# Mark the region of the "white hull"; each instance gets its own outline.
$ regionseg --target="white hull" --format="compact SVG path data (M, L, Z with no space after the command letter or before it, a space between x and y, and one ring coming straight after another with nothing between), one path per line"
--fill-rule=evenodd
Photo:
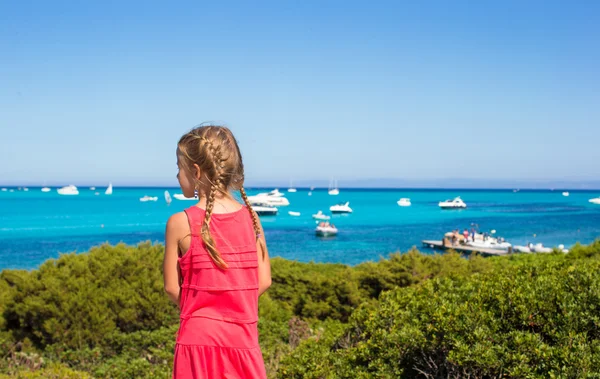
M467 204L463 202L460 197L458 197L452 200L448 200L440 202L438 204L441 209L463 209L467 208Z
M337 235L338 231L337 228L331 227L332 226L327 226L325 227L317 227L315 231L316 235L322 237L333 236Z
M339 190L337 189L331 189L333 190L329 190L328 193L328 194L333 196L338 195L339 195Z
M562 195L566 197L568 197L570 195L569 192L563 192Z
M43 192L50 192L51 190L50 188L46 187L45 187L40 190Z
M252 211L253 209L255 213L260 216L273 216L277 215L278 211L278 209L273 207L257 205L258 206L252 206Z
M346 202L348 203L335 205L330 207L330 212L335 213L352 213L353 211L349 206L349 202Z
M105 195L112 195L113 191L112 183L109 183L109 185L105 192Z
M158 197L155 197L145 196L141 198L140 197L140 202L146 202L151 201L156 202L158 199Z
M467 245L476 248L489 249L503 251L507 251L513 246L509 243L505 242L498 242L491 240L493 241L476 241L467 243Z
M594 198L589 200L590 203L596 204L600 205L600 197L598 198Z
M411 202L410 199L404 198L402 199L401 199L397 202L398 206L404 207L408 207L411 206Z
M288 213L290 216L297 217L301 215L301 213L299 212L289 211Z
M323 220L325 221L330 219L330 216L328 216L324 214L320 211L316 214L314 214L312 215L313 219L318 220Z
M57 189L58 194L63 195L68 195L72 196L80 194L79 193L78 188L72 185L71 185Z
M178 200L186 200L190 201L195 200L199 200L193 197L191 198L186 197L182 194L178 193L179 194L174 194L173 197Z
M257 195L248 197L248 200L251 205L264 204L268 204L266 205L276 207L285 206L289 206L289 200L284 197L280 196L276 196L263 194Z

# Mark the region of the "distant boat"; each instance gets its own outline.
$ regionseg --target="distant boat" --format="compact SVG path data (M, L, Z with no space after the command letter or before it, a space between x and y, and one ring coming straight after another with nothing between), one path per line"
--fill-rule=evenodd
M338 230L335 226L328 224L330 223L325 223L326 225L321 226L317 226L315 230L316 235L322 237L336 236L338 234Z
M7 190L7 188L2 188L1 190L2 192L6 192Z
M153 197L146 195L139 199L141 203L142 202L154 201L154 202L158 200L158 197Z
M169 192L166 190L164 193L165 200L168 206L169 205L170 205L172 201L172 199Z
M113 188L112 183L109 183L109 185L105 192L105 195L112 195L113 191Z
M293 187L293 183L290 179L290 187L288 188L288 192L293 193L297 192L297 189Z
M80 193L79 192L76 186L72 185L68 185L70 186L67 186L57 189L58 194L63 195L77 195Z
M287 213L291 216L297 217L301 215L301 213L300 212L290 211Z
M312 191L309 191L308 194L308 196L312 196Z
M397 203L398 205L402 207L406 207L411 206L411 200L408 198L401 198Z
M353 211L350 207L348 202L344 203L341 203L330 207L330 211L333 213L352 213Z
M26 187L25 186L23 190L26 192L27 192L30 190Z
M178 200L199 200L193 197L189 198L184 196L183 194L177 193L178 194L174 194L173 197Z
M600 197L596 198L594 198L589 200L590 203L596 204L600 205Z
M562 192L562 195L566 197L568 197L570 195L569 192L565 191L566 192Z
M50 192L51 190L52 189L48 187L44 187L40 190L43 192Z
M320 209L317 213L312 215L313 219L320 220L329 220L330 218L330 216L323 214L323 213Z
M89 188L90 190L95 191L96 187L93 187L93 186Z
M460 197L456 197L455 199L451 200L447 200L443 201L438 204L440 208L445 209L464 209L468 207Z
M337 184L337 180L333 181L335 180L331 179L328 191L329 196L330 195L339 195L339 190Z

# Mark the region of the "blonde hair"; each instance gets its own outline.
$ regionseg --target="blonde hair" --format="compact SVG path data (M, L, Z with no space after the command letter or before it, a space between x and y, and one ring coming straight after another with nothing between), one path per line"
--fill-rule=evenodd
M226 196L230 196L229 191L239 190L242 198L250 213L256 238L260 245L264 259L266 252L266 245L262 236L257 217L250 204L244 188L244 168L241 153L237 142L231 131L227 127L211 125L204 125L196 127L181 137L178 143L178 156L183 159L184 165L190 172L194 172L194 165L198 165L205 179L211 185L206 194L207 200L205 218L201 228L201 237L210 256L216 265L222 269L226 269L228 265L219 252L213 238L210 233L210 222L217 192L220 192ZM195 187L203 183L195 179Z

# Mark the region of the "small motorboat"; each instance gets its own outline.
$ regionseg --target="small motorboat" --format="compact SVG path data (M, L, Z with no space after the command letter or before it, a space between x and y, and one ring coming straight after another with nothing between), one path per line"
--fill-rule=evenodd
M76 186L72 185L68 185L70 186L67 186L57 189L58 194L63 195L77 195L80 193L79 192Z
M195 200L199 200L194 197L189 197L191 198L186 197L182 194L180 193L176 193L178 194L174 194L173 197L178 200L188 200L190 201Z
M317 213L312 215L313 219L318 220L325 220L325 221L330 219L330 216L323 214L323 213L320 209Z
M542 243L538 243L536 244L530 244L530 248L532 252L539 253L549 253L553 252L553 249L552 248L544 247Z
M320 225L316 227L315 232L317 236L321 237L325 237L336 236L338 233L338 229L334 226L328 223L324 223L324 225Z
M452 200L447 200L443 201L438 204L440 208L445 209L463 209L467 208L467 207L466 203L459 197L457 197Z
M398 201L397 202L398 206L405 207L411 206L411 200L408 198L402 198Z
M139 199L141 203L142 202L154 201L154 202L158 200L158 197L153 197L146 195Z
M300 212L290 211L288 213L290 216L297 217L301 215L301 213Z
M330 211L333 213L341 214L346 213L352 213L353 211L349 206L349 202L345 202L347 203L341 203L330 207Z
M93 187L93 186L89 188L91 191L95 191L96 189L96 187Z
M562 192L562 195L566 197L568 197L570 195L569 192L565 191L566 192Z
M47 187L43 187L41 190L41 191L46 193L51 191L51 188Z
M600 197L596 198L594 198L589 200L589 202L595 204L600 205Z
M476 248L489 249L493 250L508 251L512 248L512 244L505 242L501 242L493 238L491 238L484 241L479 240L473 241L468 242L467 245Z

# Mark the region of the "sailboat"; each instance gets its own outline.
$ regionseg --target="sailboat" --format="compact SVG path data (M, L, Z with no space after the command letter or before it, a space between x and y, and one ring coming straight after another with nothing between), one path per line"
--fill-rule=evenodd
M105 192L105 195L112 195L113 191L112 183L109 183L109 185Z
M333 178L330 182L328 193L330 195L339 195L339 190L337 184L337 180L334 181Z
M288 191L289 193L293 193L297 192L297 189L293 187L293 183L291 179L290 182L290 188L289 186Z
M170 205L172 201L172 199L169 192L166 190L164 193L165 200L168 206L169 205Z

